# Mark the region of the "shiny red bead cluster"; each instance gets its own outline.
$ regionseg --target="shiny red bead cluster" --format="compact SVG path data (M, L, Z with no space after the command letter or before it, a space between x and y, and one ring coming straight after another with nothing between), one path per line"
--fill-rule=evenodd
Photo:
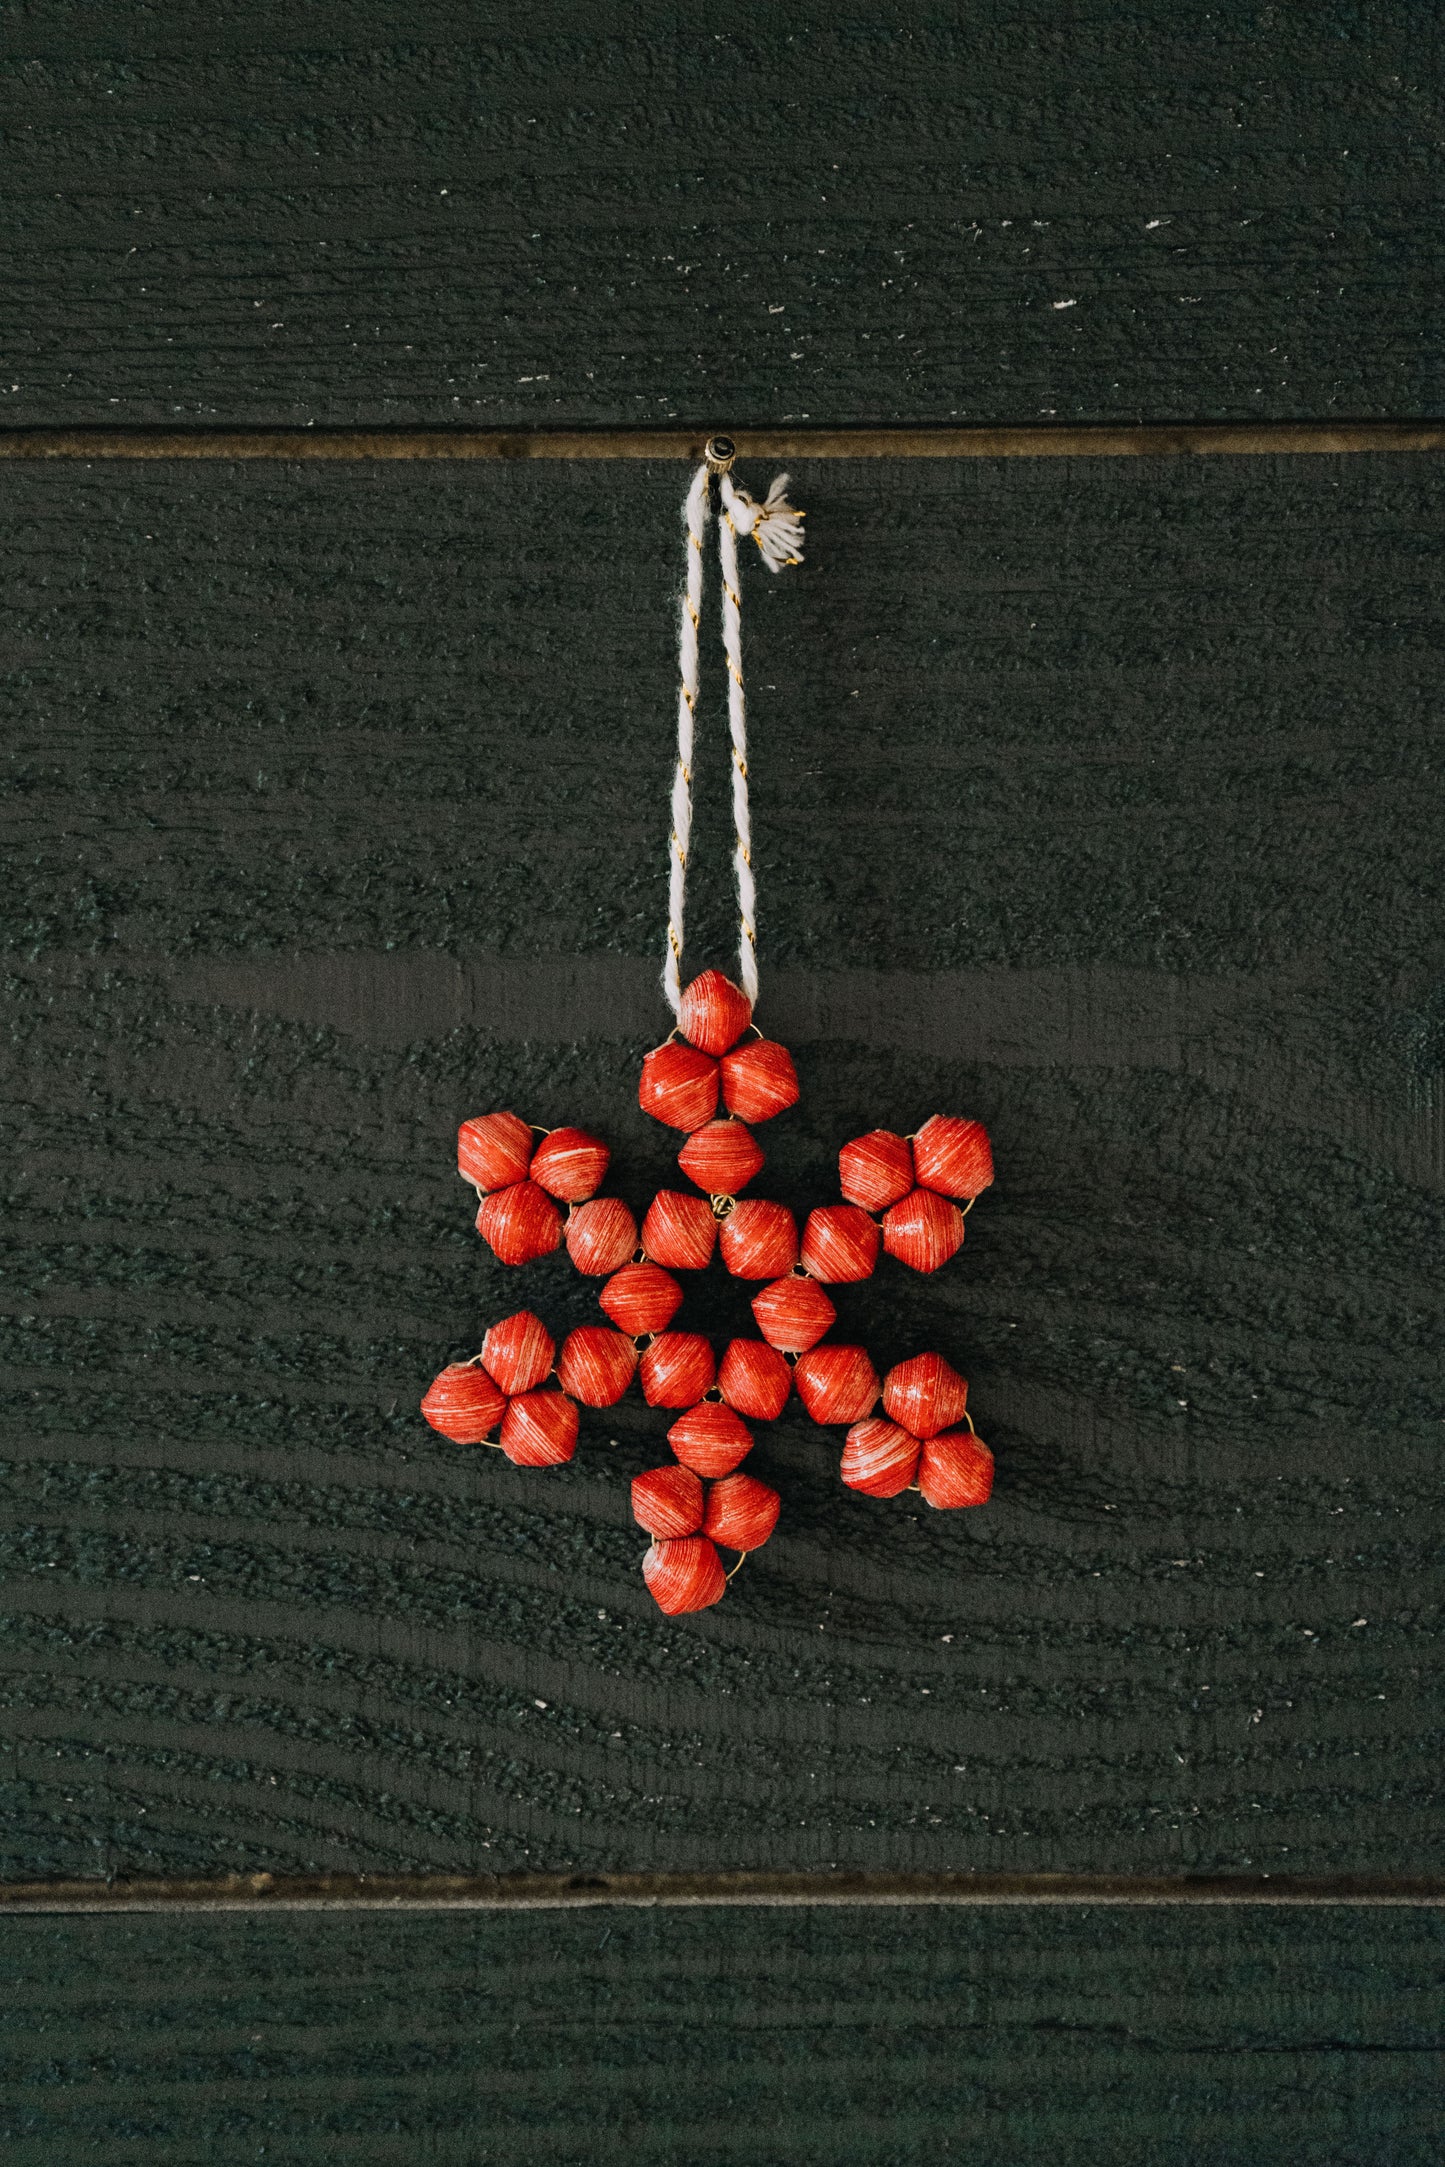
M842 1203L812 1210L801 1231L786 1205L739 1195L765 1164L751 1128L798 1101L793 1060L783 1046L754 1036L749 1001L721 972L706 971L684 990L677 1035L645 1057L638 1098L645 1112L688 1135L677 1163L699 1192L659 1190L639 1225L623 1199L597 1195L611 1157L607 1146L575 1127L540 1133L508 1111L462 1123L458 1167L481 1195L476 1227L502 1263L524 1264L565 1246L578 1270L604 1279L598 1302L609 1324L575 1328L558 1351L541 1320L523 1310L491 1327L476 1358L444 1369L421 1402L427 1422L456 1443L495 1442L516 1465L542 1466L570 1460L578 1437L578 1405L613 1406L637 1376L648 1404L681 1411L667 1433L675 1462L635 1478L632 1513L653 1539L642 1570L652 1596L669 1615L709 1607L727 1586L718 1546L746 1555L771 1535L781 1507L777 1492L738 1469L755 1441L747 1422L776 1420L793 1390L818 1425L848 1425L840 1469L844 1484L873 1497L892 1497L913 1486L935 1508L981 1505L991 1493L993 1457L972 1431L965 1380L938 1354L918 1355L879 1377L865 1348L824 1340L837 1315L824 1287L868 1278L882 1251L920 1272L938 1270L963 1244L965 1208L994 1178L988 1137L978 1121L935 1114L911 1139L878 1129L845 1145L839 1155ZM671 1327L685 1297L674 1272L704 1269L717 1251L733 1276L766 1282L751 1303L761 1339L733 1339L719 1362L705 1336Z

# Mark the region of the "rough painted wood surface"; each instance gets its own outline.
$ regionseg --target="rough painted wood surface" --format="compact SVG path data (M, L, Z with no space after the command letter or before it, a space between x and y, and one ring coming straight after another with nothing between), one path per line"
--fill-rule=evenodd
M1439 21L1414 0L1188 9L1171 0L862 11L830 5L636 5L621 13L561 0L519 9L430 0L399 14L380 0L253 0L231 11L161 0L140 10L16 0L0 24L0 94L6 102L5 347L0 416L11 421L232 420L551 422L974 421L1436 414L1442 397L1438 304L1445 263L1436 178L1443 103Z
M765 1192L816 1202L848 1134L957 1107L990 1122L1001 1168L958 1263L930 1282L888 1266L840 1308L883 1359L937 1344L966 1370L1000 1476L990 1509L951 1517L843 1492L830 1437L790 1418L758 1447L787 1517L715 1614L668 1625L642 1592L627 1479L658 1457L663 1418L631 1405L591 1421L573 1467L529 1475L429 1434L414 1409L433 1371L524 1298L561 1326L596 1313L565 1262L504 1274L477 1243L451 1157L458 1118L498 1103L600 1127L639 1200L669 1168L668 1145L633 1104L637 1059L664 1024L659 994L678 472L12 470L5 532L10 1194L5 1256L4 1871L824 1866L1419 1872L1432 1866L1438 1795L1442 1200L1441 659L1445 474L1431 461L824 467L798 475L813 554L784 582L748 567L766 1022L796 1045L806 1097L770 1134ZM698 868L697 959L727 955L722 849ZM700 834L718 839L725 780L714 668L699 798ZM741 1291L708 1279L693 1314L721 1331L743 1316Z
M9 1919L0 1924L0 2129L12 2167L144 2159L148 2167L305 2167L342 2158L358 2167L469 2167L525 2161L572 2167L623 2160L678 2167L702 2157L760 2167L898 2167L945 2158L993 2167L1049 2158L1064 2167L1150 2167L1175 2158L1206 2167L1433 2167L1439 2156L1445 1932L1440 1912L1195 1914L1100 1911L1069 1913L677 1912L464 1918Z

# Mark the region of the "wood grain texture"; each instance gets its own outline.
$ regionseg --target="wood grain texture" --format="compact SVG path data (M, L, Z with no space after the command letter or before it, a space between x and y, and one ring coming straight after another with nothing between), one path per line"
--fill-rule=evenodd
M1045 2158L1085 2167L1104 2155L1125 2167L1185 2158L1201 2167L1435 2167L1440 2119L1445 1927L1436 1913L1192 1918L1101 1910L1065 1915L643 1913L520 1919L10 1920L0 1930L0 2126L13 2167L142 2157L150 2167L307 2167L341 2158L363 2167L533 2162L579 2167L624 2160L676 2167L702 2156L757 2167L905 2167L946 2158L992 2167Z
M743 5L727 11L645 0L619 17L567 0L516 9L424 0L401 21L381 0L258 0L221 13L178 0L115 12L58 0L16 0L0 24L0 92L6 100L6 356L0 413L14 421L694 423L1083 420L1436 415L1442 399L1438 297L1445 267L1434 174L1443 113L1440 21L1412 0L1264 10L1234 1L1201 13L1160 0L1083 0L1065 9L989 0L965 10Z
M1001 1475L987 1512L947 1517L842 1492L822 1433L785 1420L757 1452L787 1498L784 1526L714 1614L667 1625L642 1593L625 1486L659 1452L661 1418L633 1405L591 1422L575 1465L538 1477L437 1439L414 1412L430 1374L523 1298L560 1326L595 1313L565 1265L506 1275L480 1252L450 1160L458 1117L497 1102L602 1128L624 1189L645 1197L670 1161L631 1099L638 1055L657 1034L679 474L675 468L8 470L8 1125L18 1136L6 1237L5 1874L823 1868L1418 1873L1432 1868L1439 1750L1440 1296L1445 1249L1439 683L1445 478L1432 461L1249 461L803 468L809 565L748 597L766 1023L797 1047L805 1101L768 1136L770 1193L818 1201L845 1136L952 1105L990 1122L1002 1170L957 1265L930 1282L888 1268L840 1307L881 1359L938 1344L966 1369ZM700 852L697 960L731 944L722 851ZM717 836L726 801L715 669L698 797L701 836ZM705 1281L693 1315L720 1332L743 1314L738 1288Z

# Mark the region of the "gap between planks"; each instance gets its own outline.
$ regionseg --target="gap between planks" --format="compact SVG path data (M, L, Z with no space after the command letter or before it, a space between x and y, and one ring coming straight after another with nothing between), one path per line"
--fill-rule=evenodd
M1445 1906L1445 1880L1424 1878L1220 1876L1156 1877L1045 1874L1041 1875L736 1873L715 1875L351 1876L286 1877L263 1874L208 1880L67 1881L0 1884L0 1914L325 1911L366 1912L562 1910L583 1908L1005 1906Z
M95 461L187 459L299 461L476 460L698 460L708 432L685 429L431 429L400 426L369 429L308 428L136 427L20 428L0 430L0 458ZM1261 424L1168 424L1035 428L854 427L766 427L733 431L740 459L848 459L1240 456L1257 455L1445 452L1445 425L1385 422L1333 423L1277 422Z

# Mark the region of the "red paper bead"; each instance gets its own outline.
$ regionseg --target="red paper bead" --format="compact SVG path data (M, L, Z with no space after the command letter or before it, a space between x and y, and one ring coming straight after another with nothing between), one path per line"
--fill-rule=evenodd
M887 1130L875 1130L846 1144L839 1153L840 1185L845 1200L873 1212L882 1210L906 1195L915 1185L912 1148L907 1139Z
M791 1055L782 1045L766 1040L754 1040L726 1055L721 1062L722 1094L729 1112L750 1123L769 1120L797 1102L800 1088Z
M731 1474L751 1450L754 1437L734 1410L718 1402L702 1401L677 1419L668 1429L668 1441L680 1463L707 1479L716 1479Z
M701 1270L710 1262L717 1241L718 1223L706 1198L663 1189L653 1199L642 1225L641 1242L647 1257L656 1264L676 1270Z
M967 1406L967 1383L941 1355L927 1352L895 1366L887 1374L883 1387L884 1408L890 1417L920 1439L928 1439L962 1421Z
M834 1306L812 1279L801 1276L790 1276L778 1279L754 1297L751 1306L761 1332L769 1344L783 1352L802 1352L814 1346L837 1319Z
M970 1200L993 1182L994 1172L990 1143L982 1124L973 1119L936 1115L924 1123L912 1140L918 1185L952 1197Z
M710 1122L693 1133L679 1155L680 1168L709 1195L734 1195L760 1171L766 1159L750 1130L739 1121L728 1119Z
M825 1283L855 1282L870 1277L878 1258L881 1237L877 1226L864 1210L851 1203L812 1210L805 1226L802 1247L802 1263L811 1276Z
M631 1336L662 1331L675 1315L683 1300L683 1290L677 1281L655 1264L642 1263L625 1266L608 1279L599 1296L600 1305L614 1324Z
M689 1407L712 1387L715 1377L715 1359L710 1343L699 1333L665 1332L653 1339L640 1358L639 1371L643 1394L649 1405L664 1407Z
M589 1407L613 1406L625 1393L637 1368L638 1355L629 1337L603 1326L585 1326L574 1329L564 1343L558 1361L558 1377L564 1391Z
M769 1200L749 1199L739 1202L722 1222L720 1246L723 1263L731 1275L746 1279L771 1279L790 1272L799 1259L798 1231L793 1213L784 1205Z
M545 1466L570 1461L576 1446L579 1423L578 1408L565 1393L555 1390L538 1390L510 1399L502 1422L500 1442L508 1458L517 1466Z
M613 1273L632 1258L639 1244L637 1223L629 1207L619 1198L595 1198L580 1204L569 1214L566 1224L566 1243L570 1258L579 1271L592 1276Z
M720 971L709 969L700 974L682 992L678 1021L684 1037L696 1048L711 1056L723 1055L736 1041L751 1022L751 1004L744 993Z
M781 1412L791 1392L793 1373L783 1354L763 1341L734 1339L726 1350L718 1371L718 1386L729 1407L755 1420L775 1420Z
M547 1376L552 1366L555 1349L552 1337L540 1320L532 1313L524 1310L499 1321L488 1330L483 1340L481 1359L488 1373L509 1397L531 1390Z
M535 1142L534 1131L514 1113L500 1112L462 1122L458 1135L458 1164L461 1174L485 1193L526 1180Z
M745 1473L735 1473L715 1483L708 1494L702 1532L713 1541L735 1551L748 1552L763 1546L777 1525L781 1501L776 1490Z
M965 1220L956 1206L932 1190L917 1188L885 1214L883 1222L883 1245L888 1254L916 1270L926 1273L936 1270L949 1260L964 1242Z
M483 1368L470 1362L448 1365L431 1384L421 1404L421 1411L429 1425L452 1441L461 1444L483 1443L503 1414L506 1404L505 1395Z
M697 1611L715 1604L726 1591L726 1577L716 1549L708 1539L698 1536L654 1543L643 1558L643 1578L658 1607L669 1616Z
M825 1344L800 1354L793 1370L795 1386L806 1410L813 1421L820 1424L851 1424L870 1414L879 1397L879 1379L866 1350L858 1346Z
M943 1434L924 1442L918 1476L920 1492L929 1505L941 1509L976 1506L986 1502L991 1492L994 1466L992 1453L967 1429Z
M668 1126L693 1132L713 1116L718 1102L719 1080L717 1063L710 1057L689 1046L671 1042L649 1052L643 1060L638 1100L643 1110Z
M531 1162L530 1177L554 1197L567 1202L580 1202L593 1196L604 1180L611 1153L607 1146L580 1129L564 1127L551 1131L538 1145Z
M914 1479L922 1449L920 1441L895 1423L879 1416L856 1423L847 1433L840 1468L841 1480L848 1486L870 1496L884 1498L899 1495Z
M484 1196L477 1216L476 1227L501 1262L508 1265L522 1265L555 1251L562 1241L562 1219L555 1203L539 1186L527 1180Z
M670 1465L646 1472L634 1478L631 1484L631 1506L634 1518L649 1534L662 1539L677 1539L697 1534L703 1525L704 1495L702 1483L694 1472L682 1465Z

